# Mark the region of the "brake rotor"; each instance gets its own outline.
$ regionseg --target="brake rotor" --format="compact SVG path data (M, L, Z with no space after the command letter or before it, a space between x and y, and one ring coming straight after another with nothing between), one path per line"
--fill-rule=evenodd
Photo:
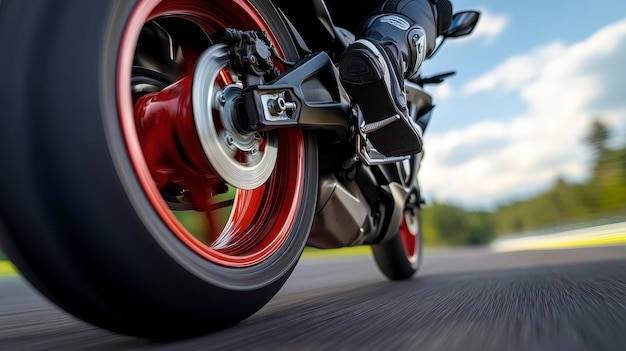
M193 77L192 96L193 117L200 142L206 156L217 175L226 182L239 189L249 190L257 188L266 182L274 170L278 153L276 132L245 132L238 127L236 106L243 96L242 84L232 83L223 88L216 83L221 72L229 68L229 58L227 44L218 44L211 47L202 54L197 63Z

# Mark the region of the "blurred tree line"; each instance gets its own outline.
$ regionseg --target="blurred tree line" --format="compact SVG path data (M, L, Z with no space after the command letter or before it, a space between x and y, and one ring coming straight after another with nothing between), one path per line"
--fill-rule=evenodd
M550 189L534 197L500 206L491 212L468 211L460 207L437 203L425 207L423 211L422 226L424 243L434 245L474 245L487 243L497 236L504 234L526 232L568 223L583 222L606 217L626 215L626 145L620 148L609 148L608 143L611 133L607 126L597 118L592 124L585 140L593 153L593 166L590 177L586 182L579 184L568 183L563 179L558 179Z

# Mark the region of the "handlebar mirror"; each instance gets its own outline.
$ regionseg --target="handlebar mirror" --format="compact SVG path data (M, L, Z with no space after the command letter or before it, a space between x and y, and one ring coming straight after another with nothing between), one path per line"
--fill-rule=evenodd
M476 11L462 11L454 14L452 18L451 24L449 28L443 35L446 38L452 38L464 36L469 35L475 28L480 16L480 12Z

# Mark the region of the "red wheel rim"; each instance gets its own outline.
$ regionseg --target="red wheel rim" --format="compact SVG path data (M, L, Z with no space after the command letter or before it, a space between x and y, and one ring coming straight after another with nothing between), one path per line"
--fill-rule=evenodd
M404 217L400 226L400 237L404 248L407 259L412 263L417 262L419 251L420 240L419 235L419 221L418 217L413 214L412 211L406 211Z
M144 24L155 19L176 18L191 22L207 34L229 27L245 30L256 29L265 30L280 54L281 50L269 27L255 8L247 0L237 0L225 2L194 0L145 0L139 2L128 21L120 47L117 76L118 109L123 135L131 162L140 183L149 201L162 221L178 239L194 252L210 262L229 267L245 267L260 263L272 256L285 242L294 224L300 201L304 182L304 140L301 130L281 130L278 134L278 155L274 171L265 184L253 190L235 189L230 213L224 223L217 223L215 211L211 204L216 197L214 191L224 184L212 169L200 146L191 113L189 94L191 79L187 75L161 91L142 98L142 103L151 99L168 105L166 118L162 117L165 112L154 113L133 102L131 84L135 51ZM163 198L162 187L170 183L182 184L198 208L203 211L205 237L202 241L180 221ZM223 84L230 84L225 74L221 74Z

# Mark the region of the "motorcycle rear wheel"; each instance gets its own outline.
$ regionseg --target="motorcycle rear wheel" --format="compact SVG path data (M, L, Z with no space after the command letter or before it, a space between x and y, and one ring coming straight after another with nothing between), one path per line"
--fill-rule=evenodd
M171 128L151 133L165 124L152 122L161 116L138 114L137 104L151 96L190 88L181 83L194 67L196 57L211 41L208 35L226 27L264 30L287 60L297 60L297 52L280 17L269 1L256 0L210 1L193 0L97 1L70 0L61 2L8 1L0 2L1 82L11 88L0 96L0 128L4 135L0 140L1 185L0 192L0 245L22 274L46 296L69 312L93 324L120 333L158 339L190 336L229 326L253 314L272 298L290 275L306 243L315 206L318 172L316 143L313 135L295 129L248 139L257 140L262 152L270 149L270 139L275 138L277 150L274 170L260 187L246 190L228 186L204 153L193 121L177 116ZM236 86L228 67L222 67L216 87ZM249 150L238 149L231 155L233 167L250 162ZM191 98L184 92L174 105L188 111ZM217 122L216 135L228 128ZM191 224L182 221L186 217L196 218Z

